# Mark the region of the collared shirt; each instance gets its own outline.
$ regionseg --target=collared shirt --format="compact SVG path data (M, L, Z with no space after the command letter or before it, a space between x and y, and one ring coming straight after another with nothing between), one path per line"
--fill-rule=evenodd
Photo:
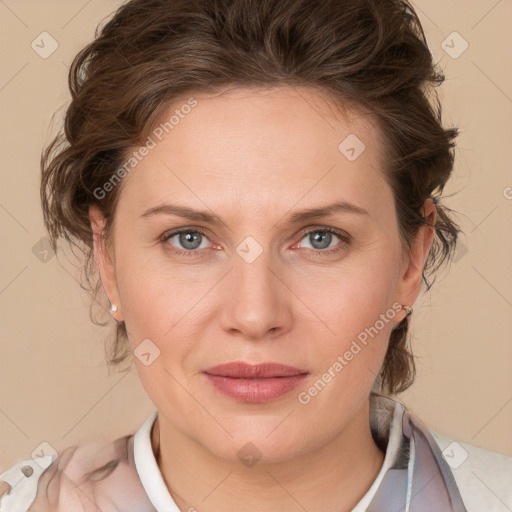
M374 440L385 453L384 462L374 482L351 512L512 512L512 457L482 449L441 436L429 428L402 404L389 398L372 393L370 400L370 425ZM0 474L0 478L10 490L0 498L0 512L97 512L180 512L165 483L154 454L151 441L152 428L159 412L155 410L134 435L129 435L108 443L91 443L67 448L58 455L44 455L21 461Z

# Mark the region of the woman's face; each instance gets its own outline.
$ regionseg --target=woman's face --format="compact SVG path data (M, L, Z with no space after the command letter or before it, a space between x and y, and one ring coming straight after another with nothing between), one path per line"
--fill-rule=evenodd
M160 120L164 123L174 116L165 129L157 126L123 180L113 233L115 256L112 263L99 255L103 284L111 301L119 306L114 318L125 321L139 377L164 422L220 457L235 461L242 447L266 461L282 461L321 447L343 430L363 407L383 362L391 330L406 316L400 305L413 303L420 289L422 260L429 247L420 246L417 267L401 251L392 191L381 174L382 143L370 117L352 114L348 119L334 112L319 93L311 89L276 88L264 91L241 89L215 96L199 94L174 104ZM235 362L276 363L297 368L293 378L273 369L260 380L208 376L214 366ZM317 209L326 211L307 217L304 212ZM342 207L326 209L329 205L345 203Z

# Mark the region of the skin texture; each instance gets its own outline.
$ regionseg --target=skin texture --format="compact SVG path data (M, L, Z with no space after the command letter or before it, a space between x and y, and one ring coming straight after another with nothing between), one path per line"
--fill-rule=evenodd
M126 322L132 350L148 337L161 353L148 367L134 357L139 379L160 413L153 432L153 446L161 471L175 501L182 510L215 511L335 511L350 510L367 491L382 465L384 456L372 439L369 423L369 394L384 359L391 330L405 317L405 310L399 311L307 405L299 402L298 393L309 389L349 348L360 333L374 324L394 303L412 305L420 292L422 269L433 239L433 227L422 227L409 255L400 244L392 190L381 175L382 142L371 118L348 110L344 117L322 93L314 89L281 87L263 90L236 89L216 95L196 94L197 105L156 145L124 179L115 218L112 254L106 248L100 233L105 222L96 206L89 209L95 237L95 256L107 296L118 308L114 319ZM202 372L208 367L232 361L284 363L310 372L300 388L267 403L248 403L224 396L212 386ZM342 199L367 210L367 216L342 212L292 225L285 219L294 211L326 205ZM225 223L216 225L165 214L140 217L147 209L169 202L219 215ZM175 250L187 251L177 235L161 241L163 235L179 228L200 229L206 231L194 256L176 255ZM350 161L337 147L351 133L367 146L357 159ZM252 263L247 263L236 250L250 235L263 251ZM351 235L348 244L336 235L323 243L308 231L334 228ZM237 452L249 442L259 462L251 466L241 463ZM435 222L435 205L428 199L422 213L431 223ZM162 120L187 100L170 105ZM340 252L328 255L326 249L340 247Z

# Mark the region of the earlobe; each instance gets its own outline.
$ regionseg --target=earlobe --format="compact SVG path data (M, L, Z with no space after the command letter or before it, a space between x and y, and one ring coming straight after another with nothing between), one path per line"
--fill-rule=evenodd
M110 308L109 312L116 320L121 321L120 302L117 288L113 258L108 252L106 245L105 230L106 221L100 209L95 205L89 205L89 218L93 235L93 249L94 259L99 270L102 284L105 292L111 304L115 306Z
M416 238L412 240L409 255L404 259L406 266L402 274L397 289L397 301L402 304L414 304L420 292L423 275L423 270L435 236L435 224L437 217L437 212L435 204L431 198L427 198L421 212L421 214L430 225L422 225L419 229Z

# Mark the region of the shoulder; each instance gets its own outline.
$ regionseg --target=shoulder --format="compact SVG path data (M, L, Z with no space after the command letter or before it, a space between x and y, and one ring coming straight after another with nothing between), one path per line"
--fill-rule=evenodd
M444 458L450 467L464 502L469 512L479 512L483 510L487 512L498 512L512 510L512 457L499 453L477 447L470 444L459 442L429 429L442 452Z
M131 436L125 436L114 441L108 442L91 442L77 446L70 446L60 453L22 460L0 473L0 512L27 512L31 506L37 506L39 510L53 510L49 504L65 501L71 504L78 505L77 489L98 481L109 475L128 454L127 445Z

